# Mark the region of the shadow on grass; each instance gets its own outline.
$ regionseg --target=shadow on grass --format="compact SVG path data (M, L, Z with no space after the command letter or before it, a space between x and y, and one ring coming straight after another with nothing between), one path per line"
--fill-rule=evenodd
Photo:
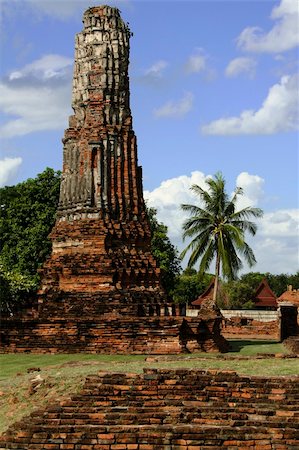
M278 343L277 341L261 340L229 340L230 348L230 352L241 352L241 350L247 347L251 346L255 346L255 347L263 345L267 345L267 349L271 348L271 345L277 345Z

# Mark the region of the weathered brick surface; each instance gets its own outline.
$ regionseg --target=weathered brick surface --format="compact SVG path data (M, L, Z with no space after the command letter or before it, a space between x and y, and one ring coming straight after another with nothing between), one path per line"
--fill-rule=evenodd
M298 377L269 378L255 377L242 377L232 372L226 372L191 370L167 370L145 369L143 375L102 373L88 377L82 391L71 399L32 415L9 429L0 439L1 449L20 449L24 450L33 448L46 449L127 449L166 449L197 450L225 448L230 449L296 449L299 445L299 390Z
M239 317L232 317L228 320L223 321L223 326L222 331L224 336L229 339L238 338L243 338L248 339L252 338L280 340L280 321L278 320L273 321L269 322L260 321L248 318L249 319L243 319Z
M86 11L83 18L84 30L76 36L72 105L75 114L69 118L69 127L64 134L63 168L57 220L51 235L53 246L52 254L41 271L40 303L53 301L56 293L75 294L79 297L81 293L110 292L111 296L124 289L151 293L151 297L158 303L165 295L160 283L160 271L151 253L151 234L143 197L141 167L138 166L136 137L133 130L129 98L129 79L128 75L130 30L121 18L117 8L107 6L90 8ZM109 304L103 304L103 308L108 308Z
M64 319L60 317L37 319L18 319L2 320L1 327L2 342L0 346L0 353L10 352L61 353L73 353L77 352L96 353L105 353L166 354L199 351L219 351L219 348L225 348L226 342L215 328L215 319L204 321L205 331L204 337L197 331L201 324L201 319L170 316L166 317L130 317L124 318L109 316L99 319L90 316L88 317Z

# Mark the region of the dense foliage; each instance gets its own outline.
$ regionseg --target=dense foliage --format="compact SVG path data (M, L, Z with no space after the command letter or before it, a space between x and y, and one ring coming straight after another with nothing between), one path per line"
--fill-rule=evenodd
M4 268L16 270L21 274L34 276L37 269L45 259L50 252L51 246L48 235L54 223L58 201L60 177L60 172L56 172L48 167L44 172L38 175L35 179L31 179L13 186L5 187L0 190L1 205L0 216L0 237L1 259Z
M250 272L242 275L239 280L231 281L222 284L219 291L218 304L221 308L228 309L250 309L254 308L254 303L253 301L256 290L263 279L266 279L274 294L278 297L287 290L287 285L292 285L294 289L299 289L299 271L295 274L278 274L276 275L268 273Z
M150 223L152 238L151 242L153 255L157 261L161 270L162 275L161 277L163 286L169 296L172 292L176 277L180 272L181 268L177 250L171 242L167 234L167 226L157 220L156 216L157 212L155 208L147 208L147 211Z
M217 301L218 306L223 309L250 309L254 308L254 303L253 301L257 286L255 288L246 283L239 280L235 280L222 284L219 290Z
M191 304L195 300L205 291L211 282L214 276L210 274L199 275L195 270L191 270L187 268L184 272L176 277L174 287L172 292L173 300L177 303Z
M38 283L37 271L51 251L51 244L48 236L54 224L59 194L60 172L56 172L49 168L35 178L27 180L14 186L5 187L0 189L1 206L0 211L0 288L1 310L11 310L22 305L31 294L36 290Z

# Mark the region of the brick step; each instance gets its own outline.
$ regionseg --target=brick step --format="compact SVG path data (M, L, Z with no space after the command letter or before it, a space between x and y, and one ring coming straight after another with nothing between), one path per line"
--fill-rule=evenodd
M253 397L249 394L245 393L236 397L232 396L220 397L216 395L211 396L203 395L192 395L188 392L184 393L171 393L171 395L161 395L152 391L147 395L134 394L132 391L122 391L122 393L117 393L117 388L113 394L100 396L92 394L85 396L74 396L72 400L83 405L95 405L99 406L104 405L106 406L116 404L120 406L144 404L143 405L153 406L180 405L187 405L189 402L199 407L202 405L211 405L215 404L217 407L242 406L248 404L248 399L250 399L250 403L258 407L265 405L276 407L283 405L289 408L298 405L298 400L290 395L290 398L287 398L283 395L275 396L263 396Z
M29 431L21 433L14 438L13 444L25 443L30 440L31 444L38 443L55 443L57 444L81 442L85 444L111 444L116 443L120 444L139 443L156 444L160 443L175 444L188 444L193 445L215 443L224 447L231 447L232 441L242 443L253 440L256 446L259 442L265 444L283 444L287 440L289 445L298 443L297 437L299 431L290 429L286 430L279 430L258 426L259 427L249 426L244 430L237 426L232 427L222 426L214 426L180 425L176 426L168 425L139 426L133 425L127 425L103 427L99 428L86 425L77 426L75 433L72 426L59 431L52 427L41 431L33 429ZM10 446L9 436L6 442L0 444L7 445L1 448L19 448Z
M287 416L291 416L295 418L299 418L299 413L296 405L287 405L277 411L270 405L266 404L261 408L255 409L250 405L240 408L236 405L235 407L230 407L223 405L218 407L217 404L213 405L193 405L197 402L192 402L192 406L184 405L185 404L170 407L166 405L162 405L156 402L156 405L148 407L147 406L135 407L130 404L125 406L115 405L104 405L100 406L96 405L91 407L74 405L66 406L59 412L51 412L51 410L44 414L43 417L58 418L80 415L91 415L99 413L103 413L106 416L115 414L122 415L126 414L147 415L149 416L153 414L175 414L176 411L180 411L183 414L193 414L211 416L220 415L229 416L240 416L244 417L250 415L274 416L278 414Z
M13 426L2 440L3 448L42 449L60 450L65 449L118 450L131 448L136 450L151 449L155 450L176 449L180 450L199 449L216 449L221 447L233 450L242 448L291 450L299 448L298 438L299 432L299 412L297 394L297 388L293 389L298 378L287 379L253 380L248 377L239 377L235 374L180 370L147 370L143 375L102 373L88 378L82 392L54 407L32 413L30 417L23 420L21 424Z
M40 418L36 417L34 421L34 425L42 429L51 428L59 426L60 430L71 425L76 427L84 422L94 426L122 425L139 425L164 424L183 425L189 423L204 425L208 424L228 426L237 426L241 427L256 426L266 423L268 427L279 428L291 427L299 429L299 414L295 417L296 413L286 414L286 411L279 411L280 414L272 416L258 412L246 415L210 412L203 414L197 412L193 413L177 410L173 410L168 412L157 411L156 413L147 413L143 411L139 411L125 412L121 411L117 412L110 412L82 413L82 412L66 414L62 414L58 417L53 417L50 413L48 416L44 415Z

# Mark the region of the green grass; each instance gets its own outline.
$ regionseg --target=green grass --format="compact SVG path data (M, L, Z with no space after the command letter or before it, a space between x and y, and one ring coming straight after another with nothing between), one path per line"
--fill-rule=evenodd
M263 341L255 340L229 340L230 345L232 351L227 354L232 354L238 353L245 356L252 356L261 353L278 354L276 353L285 354L289 353L286 349L283 344L276 341L262 340Z
M0 355L0 432L6 429L9 425L27 415L34 410L45 407L66 398L80 390L87 375L101 371L128 372L141 373L144 367L173 369L177 368L200 369L234 370L240 374L266 376L280 376L297 375L299 371L299 359L271 358L261 358L256 356L263 353L278 354L288 353L281 343L266 341L245 341L235 340L230 342L232 351L223 355L212 353L182 354L159 357L152 356L147 359L147 355L110 355L88 354L62 354L58 355L44 354L10 354ZM42 379L42 384L36 392L32 392L31 381L38 373ZM27 373L28 368L39 368L40 372Z
M32 354L28 353L24 354L4 354L0 355L0 380L19 374L25 373L28 368L37 367L42 368L51 366L55 366L70 362L90 362L97 363L106 370L119 370L125 367L132 368L138 367L145 361L146 355L111 355L89 354ZM282 354L288 352L282 344L275 341L235 340L230 340L231 351L222 356L235 356L237 355L246 356L253 356L262 353ZM178 355L175 357L178 361L187 358L187 360L202 357L212 359L219 358L221 355L213 353L199 353L190 355Z

